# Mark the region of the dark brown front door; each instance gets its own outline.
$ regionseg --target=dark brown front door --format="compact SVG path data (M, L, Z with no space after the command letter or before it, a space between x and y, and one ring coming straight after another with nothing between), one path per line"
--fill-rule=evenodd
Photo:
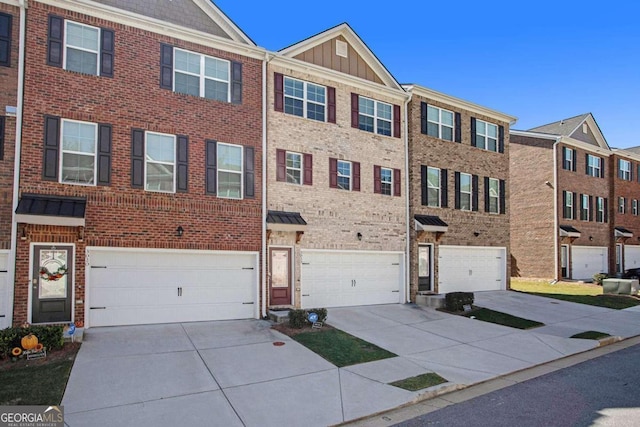
M71 307L73 283L73 246L58 246L44 245L42 246L34 246L33 250L32 309L32 323L71 322Z
M270 248L270 305L291 305L291 248Z

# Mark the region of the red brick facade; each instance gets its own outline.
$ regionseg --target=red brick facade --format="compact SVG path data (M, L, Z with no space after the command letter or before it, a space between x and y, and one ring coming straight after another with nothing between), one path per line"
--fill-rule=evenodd
M621 259L622 269L636 268L640 266L636 260L626 256L626 251L630 246L640 250L640 158L636 155L624 152L623 150L619 150L611 157L612 187L612 202L611 216L615 227L621 227L633 233L632 237L615 236L615 229L613 232L616 244L621 244L624 248ZM629 162L630 170L629 176L620 173L620 160ZM625 209L624 213L619 212L618 207L618 203L619 197L623 197L625 201ZM612 268L616 269L616 258L612 257ZM634 211L634 200L637 207Z

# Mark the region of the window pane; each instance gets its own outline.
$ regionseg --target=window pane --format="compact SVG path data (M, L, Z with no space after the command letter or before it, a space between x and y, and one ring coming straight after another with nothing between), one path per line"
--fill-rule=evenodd
M429 122L427 124L427 134L434 137L439 137L439 128L438 124Z
M442 136L441 138L445 140L453 141L453 129L445 126L443 126L442 129Z
M429 121L439 122L439 109L435 108L431 106L427 106L427 117Z
M366 98L360 97L359 98L359 113L373 116L374 114L374 101Z
M222 197L237 198L241 198L241 174L232 172L218 172L218 195Z
M325 87L315 85L308 83L307 86L307 96L308 100L318 103L325 104Z
M285 97L284 100L284 109L285 113L292 114L298 116L303 117L303 101L295 98Z
M205 57L205 76L221 80L228 81L229 79L229 63L226 61L220 60L213 58Z
M66 69L68 70L93 75L97 75L97 55L96 53L77 50L72 48L67 48Z
M196 96L200 95L199 81L198 77L176 72L175 75L175 92L182 93Z
M490 213L498 213L498 203L499 199L497 198L490 198L489 203L489 209Z
M440 186L440 170L433 168L428 168L428 172L427 176L428 186L431 187L435 187L439 188Z
M428 206L433 207L439 207L440 205L440 190L436 188L428 188Z
M453 113L448 111L444 111L444 109L441 114L442 116L442 123L451 126L453 126Z
M374 119L373 117L363 116L361 113L359 116L359 129L364 130L370 132L374 132Z
M349 177L345 177L339 176L338 179L338 188L346 190L350 190L350 179Z
M174 191L173 184L173 177L174 165L161 164L148 162L147 163L146 190L155 191L165 191L170 192Z
M99 46L98 41L99 30L96 28L92 28L71 22L67 22L67 26L66 41L67 45L89 50L97 51Z
M228 83L207 79L205 79L205 92L204 97L209 99L220 100L218 101L228 102Z
M387 104L379 103L377 103L378 107L377 114L378 117L383 119L390 120L392 119L392 110L391 105Z
M497 138L497 125L487 124L487 134L488 136L493 138Z
M324 105L309 103L307 106L307 118L320 121L324 121L325 119L325 109Z
M479 134L485 135L486 133L486 126L485 122L478 120L476 122L476 132Z
M304 83L300 81L285 78L284 85L284 93L285 95L303 99L304 97L304 88L303 90Z
M286 180L287 183L301 184L301 171L298 169L287 169Z
M242 167L241 163L242 161L242 151L241 147L231 146L222 144L218 144L218 167L225 170L242 172Z
M146 155L147 161L160 162L166 162L173 163L174 161L175 155L174 136L162 135L148 133L146 136L147 140L146 149Z
M91 156L67 153L63 153L62 176L62 183L93 184L94 178L94 172L95 158L92 154Z
M389 169L381 169L381 178L382 182L387 182L391 183L392 179L392 171Z
M485 137L483 136L477 135L476 138L476 146L481 148L485 148Z
M378 126L377 127L377 133L383 135L390 136L391 134L391 122L385 120L379 119L377 121Z
M64 121L63 126L62 149L68 151L72 151L95 154L96 126L91 124Z
M299 169L301 166L301 155L299 154L291 153L287 153L287 158L286 160L288 169L289 168L295 168Z
M499 184L497 180L495 180L491 179L489 182L489 193L490 197L498 197L499 189Z
M350 176L351 172L351 163L347 162L343 162L339 161L338 164L338 173L339 175L343 175Z
M487 145L487 150L493 151L497 151L497 140L492 138L487 138L488 146Z
M464 210L471 210L471 195L469 194L461 194L460 199L461 205L461 209Z
M460 180L460 185L461 191L469 193L471 193L471 177L468 175L462 175L461 173Z
M176 49L174 50L175 66L175 70L183 71L196 74L200 74L200 61L201 55L196 54Z

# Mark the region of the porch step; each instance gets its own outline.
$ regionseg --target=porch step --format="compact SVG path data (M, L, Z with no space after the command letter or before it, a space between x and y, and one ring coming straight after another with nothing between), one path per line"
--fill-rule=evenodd
M416 296L416 304L428 307L435 308L443 308L445 305L445 296L442 294L424 294L418 293Z
M289 311L287 310L269 310L268 316L270 320L276 323L284 323L288 322L289 318Z

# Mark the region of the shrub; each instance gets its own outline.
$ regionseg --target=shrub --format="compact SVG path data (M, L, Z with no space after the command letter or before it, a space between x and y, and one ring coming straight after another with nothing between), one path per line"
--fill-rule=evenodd
M471 292L450 292L445 295L445 307L447 311L455 312L464 310L464 305L472 305L474 301L474 294Z
M593 282L601 286L602 286L603 282L603 280L607 278L607 275L603 273L595 273L593 277Z
M64 343L63 334L63 325L46 325L44 326L10 327L0 331L0 358L5 358L9 356L11 351L14 347L21 347L21 338L30 333L36 336L39 342L48 350L57 350L62 348Z
M308 313L316 313L318 316L318 322L325 322L327 317L327 308L314 308L312 309L294 309L289 311L289 324L291 327L299 329L304 327L305 325L310 324L308 320Z

